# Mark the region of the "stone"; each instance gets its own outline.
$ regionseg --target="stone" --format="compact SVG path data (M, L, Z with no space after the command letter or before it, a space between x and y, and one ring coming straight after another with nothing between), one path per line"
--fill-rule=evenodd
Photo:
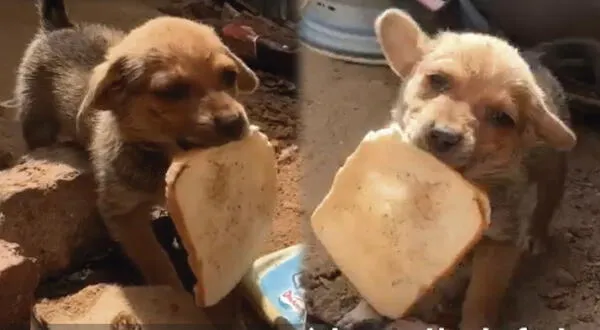
M36 258L39 264L42 278L58 273L77 261L82 259L108 242L106 230L97 212L95 183L89 167L87 156L80 150L66 146L37 149L23 156L13 167L0 171L0 239L18 243L23 248L25 255Z
M110 329L139 329L161 325L176 328L176 324L190 330L214 330L213 326L203 311L195 305L192 295L182 290L176 290L167 286L136 286L122 287L117 285L97 284L88 287L70 296L53 300L46 299L39 302L33 309L33 315L36 323L44 324L47 330L65 329L65 325L110 325Z
M31 309L34 303L34 294L40 279L39 269L34 259L26 257L22 254L22 251L18 244L0 240L0 324L3 328L9 325L14 326L18 324L27 324L29 321Z

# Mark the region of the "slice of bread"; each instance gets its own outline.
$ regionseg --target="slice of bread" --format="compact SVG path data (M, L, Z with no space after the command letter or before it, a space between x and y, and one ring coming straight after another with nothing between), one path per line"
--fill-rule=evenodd
M468 182L459 174L429 154L403 142L400 130L396 127L389 127L366 135L355 151L338 171L328 194L314 212L311 219L312 227L317 237L340 269L363 297L382 315L395 319L402 317L419 298L441 277L451 270L479 239L490 220L490 206L486 195Z
M194 290L196 303L200 306L212 306L229 293L241 280L244 274L261 252L273 218L276 200L276 162L275 153L266 136L260 132L256 127L252 127L249 136L243 140L229 143L220 147L188 152L177 157L167 172L166 181L167 208L189 256L188 262L197 279Z

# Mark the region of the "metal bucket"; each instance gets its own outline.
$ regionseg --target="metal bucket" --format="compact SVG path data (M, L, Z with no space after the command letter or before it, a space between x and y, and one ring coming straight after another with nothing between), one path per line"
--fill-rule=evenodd
M400 1L396 0L309 0L302 9L298 32L300 42L309 48L315 51L330 57L356 63L380 65L385 64L384 58L374 33L374 21L381 12L390 7L399 7Z

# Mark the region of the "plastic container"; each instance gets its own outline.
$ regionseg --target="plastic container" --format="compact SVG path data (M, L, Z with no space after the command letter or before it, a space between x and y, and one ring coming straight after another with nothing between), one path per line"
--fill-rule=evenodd
M303 245L299 244L266 255L256 260L252 268L242 279L242 286L253 304L268 322L279 329L295 329L299 330L304 328L305 308L304 310L303 291L299 282L303 253Z

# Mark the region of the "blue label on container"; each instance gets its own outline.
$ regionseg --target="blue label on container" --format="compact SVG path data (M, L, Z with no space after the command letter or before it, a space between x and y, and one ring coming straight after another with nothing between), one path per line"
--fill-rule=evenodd
M262 293L278 311L280 315L286 319L294 328L303 329L304 308L303 293L299 282L302 254L301 249L295 255L273 268L264 275L260 281L259 286Z

